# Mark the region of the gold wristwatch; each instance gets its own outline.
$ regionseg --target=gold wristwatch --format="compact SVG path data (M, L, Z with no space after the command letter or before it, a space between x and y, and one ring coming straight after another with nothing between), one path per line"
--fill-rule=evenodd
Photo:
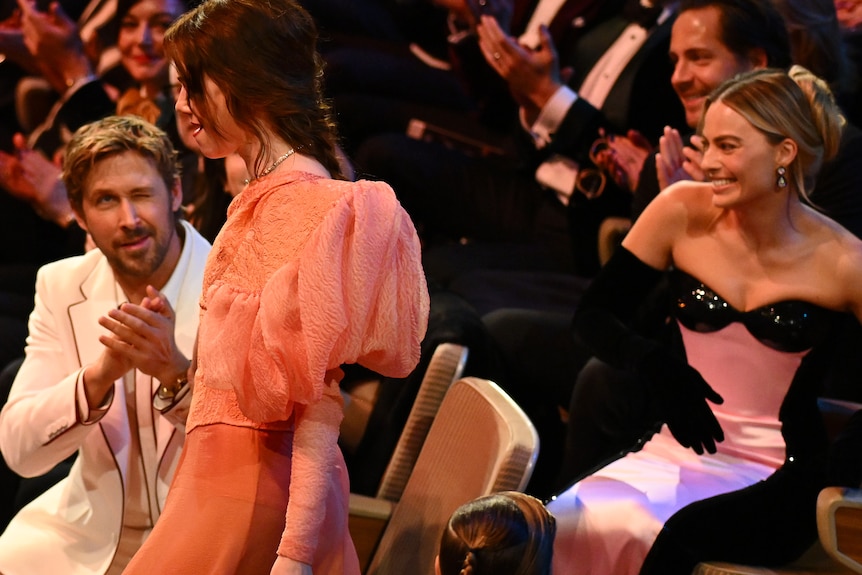
M174 382L167 384L162 383L159 388L157 394L160 399L166 401L172 401L182 389L182 388L188 384L188 378L187 371L184 371L178 376Z

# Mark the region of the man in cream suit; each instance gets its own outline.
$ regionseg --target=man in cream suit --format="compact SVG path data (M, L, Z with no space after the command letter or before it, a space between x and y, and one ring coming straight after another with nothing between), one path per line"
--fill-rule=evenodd
M25 358L0 416L0 448L9 467L25 477L43 474L77 451L78 455L69 476L20 511L0 538L0 574L119 574L150 531L161 510L184 442L183 417L191 398L186 378L196 335L203 270L210 244L177 215L182 200L174 150L164 132L136 117L110 117L79 129L69 144L62 175L79 225L87 231L98 249L44 266L37 275L35 306L30 318Z

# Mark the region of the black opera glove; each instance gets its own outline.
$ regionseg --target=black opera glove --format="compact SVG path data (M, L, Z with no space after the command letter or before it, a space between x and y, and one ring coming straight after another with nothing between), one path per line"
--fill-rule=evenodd
M670 353L663 347L657 346L641 359L638 372L660 404L664 420L673 436L682 446L693 449L700 456L705 450L710 453L716 453L716 442L723 441L724 435L720 425L707 402L718 404L723 403L723 398L711 388L698 371L679 358Z
M663 270L653 268L641 261L624 246L620 246L609 261L591 283L574 315L573 322L573 334L576 342L585 346L601 360L615 367L637 374L648 388L650 395L657 400L670 431L680 444L702 454L705 448L709 453L715 453L715 442L723 440L723 433L706 400L720 404L723 400L706 382L701 375L662 343L640 335L632 326L648 295L658 287L663 276Z

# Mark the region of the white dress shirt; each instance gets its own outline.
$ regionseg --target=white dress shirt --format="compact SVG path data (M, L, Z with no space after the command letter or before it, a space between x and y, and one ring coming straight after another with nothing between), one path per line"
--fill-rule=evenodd
M542 148L548 145L573 104L579 97L584 99L597 109L601 109L611 89L625 68L649 37L649 31L636 22L628 25L610 47L588 73L577 93L567 86L561 86L543 108L532 126L527 127L537 148ZM545 187L554 190L561 202L567 205L577 180L578 164L573 160L563 156L555 155L539 166L536 172L536 181ZM659 25L672 15L674 7L666 7L658 18ZM524 117L523 111L521 116L523 124Z

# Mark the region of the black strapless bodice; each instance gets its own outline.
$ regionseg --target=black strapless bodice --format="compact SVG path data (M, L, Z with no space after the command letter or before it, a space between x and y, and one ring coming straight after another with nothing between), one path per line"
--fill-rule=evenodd
M830 310L809 302L797 300L780 301L744 312L735 309L727 301L698 279L679 269L673 269L670 275L671 289L674 316L688 329L699 332L708 332L720 330L733 322L741 322L752 335L766 346L780 351L795 352L807 350L825 339L841 312Z

